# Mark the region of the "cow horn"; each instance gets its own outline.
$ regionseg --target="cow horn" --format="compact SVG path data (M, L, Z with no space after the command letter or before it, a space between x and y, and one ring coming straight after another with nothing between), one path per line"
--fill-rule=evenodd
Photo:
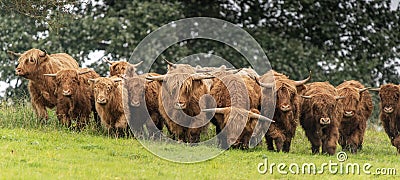
M237 69L228 68L224 69L231 73L234 74L235 74L242 70L244 68Z
M169 65L173 67L177 67L175 66L177 65L169 61L164 58L163 60Z
M146 79L156 81L163 81L165 79L166 75L159 75L157 76L147 76Z
M305 99L311 99L313 97L311 96L302 96L304 95L300 96Z
M346 96L335 96L336 101L337 100L346 98L344 97Z
M311 72L310 70L309 75L306 79L298 81L295 81L294 84L296 86L300 86L304 84L310 80L311 76Z
M119 82L123 80L124 79L119 78L115 78L117 79L113 79L113 82Z
M88 79L89 84L91 82L96 83L97 81L97 79Z
M45 57L47 55L47 51L43 49L39 49L45 54L40 53L39 56L41 57Z
M204 109L200 110L203 112L215 112L217 115L217 113L220 114L225 114L225 111L230 107L226 107L222 108L218 108Z
M56 74L43 74L44 76L55 77L56 77Z
M7 53L11 55L16 56L18 57L22 55L21 53L17 53L13 51L7 50Z
M86 74L92 71L91 69L88 70L80 72L78 72L78 75L81 75Z
M380 90L380 88L372 88L368 90L373 91L379 92Z
M257 114L253 112L249 111L249 118L253 118L257 119L261 121L265 121L263 122L267 121L272 122L276 122L266 117L259 114Z
M112 62L114 61L110 61L107 57L103 57L102 60L110 64L114 63Z
M367 88L358 89L358 92L361 93L367 90L371 89L371 87L367 87Z
M194 79L192 80L197 80L208 79L215 78L215 76L203 74L199 74L195 73L197 74L193 74L190 76Z
M132 64L133 67L136 67L142 64L143 62L144 61L140 61L140 62L136 64Z

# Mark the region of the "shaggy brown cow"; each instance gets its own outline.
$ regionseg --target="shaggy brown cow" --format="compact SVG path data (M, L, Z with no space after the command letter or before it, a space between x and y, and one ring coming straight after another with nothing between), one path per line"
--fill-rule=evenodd
M227 75L217 77L211 87L210 94L214 99L216 103L216 108L232 107L246 109L246 110L253 109L257 109L259 105L260 95L260 88L254 79L252 79L246 75L227 74ZM211 121L216 127L216 134L220 133L223 127L225 127L224 120L224 116L221 114L215 114ZM219 141L222 148L226 148L224 142L228 142L224 138L227 136L218 136ZM225 133L232 133L229 131ZM241 142L242 145L245 142Z
M47 121L48 115L46 108L52 108L56 105L57 101L56 95L54 94L56 86L55 80L53 78L42 75L45 74L53 74L63 69L78 68L78 64L72 57L67 54L63 53L49 55L44 51L37 49L30 49L21 55L18 60L18 64L15 70L17 75L29 79L28 87L31 99L32 106L38 118L43 119Z
M134 68L128 72L130 73L126 75L129 77L134 75L138 75L136 73L136 67L140 65L143 61L140 62L136 64L130 64L129 62L121 61L111 61L107 58L103 58L103 60L110 64L110 77L114 76L118 76L120 77L126 73L129 67L130 68Z
M220 143L223 148L228 148L231 144L231 147L235 148L239 148L248 149L249 142L252 135L254 129L258 120L263 121L267 121L274 122L266 117L259 115L259 111L256 109L252 109L249 111L241 108L231 107L223 107L225 108L220 108L204 109L201 111L206 112L214 112L223 116L223 121L220 125L222 130L219 135Z
M123 85L118 82L123 79L113 77L109 78L104 77L100 77L95 79L89 79L94 92L94 97L96 102L95 107L100 117L102 123L106 128L109 134L114 134L118 137L119 135L123 135L127 132L128 128L127 120L124 111L123 106L122 91Z
M59 121L68 127L72 126L71 125L71 120L75 120L79 129L83 128L89 121L91 112L93 112L96 123L100 124L100 120L97 113L95 109L94 98L93 92L88 81L88 79L101 77L93 70L89 69L85 68L86 69L66 69L58 71L56 74L43 74L47 76L54 77L57 85L56 91L57 97L56 114Z
M336 87L339 95L346 98L340 100L343 106L343 111L344 109L342 120L339 129L340 135L339 139L339 143L342 147L343 150L348 150L353 153L356 153L358 149L361 149L366 128L368 118L371 116L373 107L372 104L372 98L370 94L364 86L360 82L354 80L346 81Z
M342 105L337 101L343 97L338 96L335 88L327 82L315 82L306 85L306 89L301 103L302 105L302 109L300 115L300 123L302 127L305 131L305 133L312 145L311 149L314 154L320 152L320 148L322 145L322 153L327 153L332 156L335 152L339 135L338 127L339 128L342 115L341 112Z
M400 128L400 100L400 85L390 84L386 84L377 89L371 89L375 91L379 91L380 101L381 99L380 106L380 120L385 130L385 131L390 139L392 145L396 147L398 151L399 154L400 152L400 136L399 132Z
M158 81L149 81L144 77L149 76L157 76L160 74L152 73L147 74L134 76L125 78L124 83L124 89L126 93L126 97L124 99L124 108L126 108L129 126L134 130L139 133L143 132L143 125L146 126L150 136L151 136L158 132L157 129L162 131L163 125L163 121L160 113L158 107L158 99L159 93L161 89L161 83Z
M185 142L195 143L199 142L201 133L206 130L208 123L206 119L205 113L201 113L201 108L206 106L206 101L199 98L208 93L207 88L202 79L212 78L212 76L200 74L196 74L195 69L189 65L182 65L184 64L177 65L173 64L166 75L147 77L147 79L161 81L163 81L161 91L159 94L159 110L164 120L169 131L177 140Z
M265 74L259 78L258 82L262 88L261 109L261 115L267 116L270 112L270 108L274 106L271 105L276 103L273 120L276 122L271 124L265 136L267 145L269 150L275 150L273 144L275 141L276 151L281 151L288 152L290 151L291 142L295 134L296 129L300 113L300 100L298 95L297 88L304 85L311 78L311 74L308 78L300 81L295 81L291 80L286 76L280 73L274 71L270 71ZM273 76L275 80L275 83L270 83ZM275 99L270 97L275 97Z

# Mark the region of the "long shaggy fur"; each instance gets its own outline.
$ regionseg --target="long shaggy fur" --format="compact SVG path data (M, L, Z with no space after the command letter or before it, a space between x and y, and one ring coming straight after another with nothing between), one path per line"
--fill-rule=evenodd
M37 116L41 119L48 120L48 114L46 108L52 108L56 105L57 101L56 95L54 94L56 86L55 82L53 78L44 76L43 74L54 74L60 70L74 68L78 68L78 64L72 57L67 54L63 53L49 55L42 51L38 49L30 49L22 54L18 60L18 65L16 69L17 75L27 78L29 80L28 85L32 105L35 112Z

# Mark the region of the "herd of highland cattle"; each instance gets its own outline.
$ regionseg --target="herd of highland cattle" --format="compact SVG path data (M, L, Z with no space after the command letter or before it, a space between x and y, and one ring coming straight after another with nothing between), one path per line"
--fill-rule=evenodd
M346 81L336 87L327 82L318 82L308 83L310 77L298 81L289 79L286 75L271 70L263 75L258 75L254 70L247 68L238 69L203 67L195 67L185 64L175 64L168 61L168 73L163 75L155 73L137 74L136 69L140 64L132 64L122 61L107 61L110 65L110 77L101 77L91 69L78 67L78 63L70 56L64 53L50 54L40 49L31 49L21 54L8 52L19 57L17 66L15 70L17 75L28 79L28 87L33 109L38 118L44 121L48 119L47 108L56 108L56 114L59 121L69 128L74 121L74 127L80 129L85 127L93 116L95 123L117 137L129 131L141 131L145 128L147 133L156 133L166 127L171 137L181 142L196 143L200 141L200 135L208 130L208 117L212 116L210 123L214 125L220 147L247 148L256 128L256 123L270 125L264 136L269 150L289 152L292 140L295 134L297 125L301 125L311 145L312 154L321 152L334 155L338 142L344 150L355 153L362 148L367 122L373 110L372 99L369 91L379 91L380 101L380 119L392 145L400 152L400 113L399 109L400 86L392 84L383 85L379 88L366 88L359 82L354 80Z

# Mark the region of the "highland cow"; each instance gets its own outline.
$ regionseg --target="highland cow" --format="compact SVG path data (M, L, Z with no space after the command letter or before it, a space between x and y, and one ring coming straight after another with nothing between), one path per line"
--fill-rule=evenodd
M48 121L48 114L46 108L53 108L57 103L57 99L56 94L54 94L56 86L55 80L53 78L42 75L45 74L53 74L63 69L78 68L78 64L72 57L67 54L63 53L49 55L44 51L37 49L31 49L21 54L18 60L18 64L15 70L17 75L25 78L29 80L28 87L31 99L32 106L35 112L39 119Z
M320 152L320 148L322 145L322 153L327 153L332 156L336 151L337 142L339 138L339 128L342 116L342 106L338 100L342 98L338 94L333 86L327 82L315 82L306 85L306 89L302 98L301 104L302 108L300 115L300 123L305 132L307 137L311 143L311 149L314 154Z
M109 135L113 133L117 137L121 135L125 135L128 131L128 125L126 117L124 113L123 105L122 92L123 85L119 82L123 79L113 77L109 78L104 77L100 77L95 79L89 79L91 86L93 89L95 101L95 106L96 110L100 116L101 122L107 130Z
M364 86L360 82L354 80L346 81L336 87L338 94L346 98L339 100L343 106L342 119L339 129L340 136L339 139L339 143L342 147L343 150L348 150L353 153L357 153L357 150L361 149L367 124L367 119L371 116L373 107L372 104L372 98L370 94Z
M381 99L380 106L380 120L384 128L386 133L390 139L392 145L396 147L399 154L400 152L400 136L399 132L400 128L400 100L400 87L399 85L391 84L386 84L377 89L373 89L371 90L378 91L379 91L380 101Z
M265 74L259 78L258 82L262 88L261 107L261 114L265 116L271 114L271 108L274 108L273 104L276 104L273 119L276 122L271 124L265 136L268 149L271 150L275 150L273 143L275 142L276 151L280 151L289 152L290 150L291 142L295 134L300 113L300 101L298 93L297 88L304 85L311 77L311 76L303 80L299 81L290 80L287 76L281 74L274 71L270 71ZM270 82L273 76L275 80L275 84Z
M93 92L87 79L100 77L96 72L90 69L84 68L86 69L66 69L58 71L56 74L43 74L46 76L54 77L57 86L55 92L57 96L56 115L60 122L70 128L72 120L75 120L79 129L83 128L89 121L91 112L93 112L94 119L98 124L101 122L95 109L94 98Z
M129 77L134 75L138 75L136 73L136 67L140 65L143 61L138 62L140 63L134 64L130 64L129 62L121 61L111 61L107 58L103 58L103 60L110 64L109 71L110 69L110 77L115 76L121 77L126 74L127 71L128 73L128 69L131 68L131 70L129 70L129 74L126 75Z

